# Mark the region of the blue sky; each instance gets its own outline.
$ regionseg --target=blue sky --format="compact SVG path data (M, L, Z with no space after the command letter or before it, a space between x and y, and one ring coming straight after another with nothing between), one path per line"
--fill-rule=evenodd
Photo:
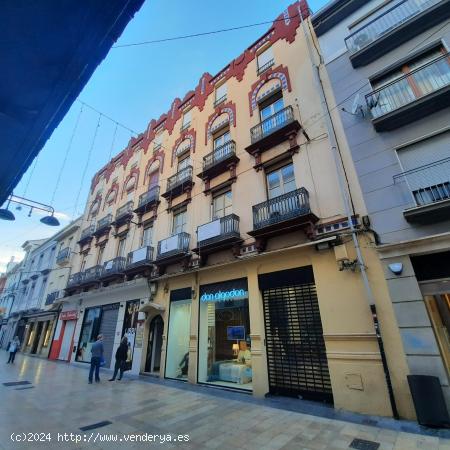
M91 78L79 98L121 123L138 132L143 131L151 119L156 118L168 110L174 97L182 98L187 91L195 87L201 75L207 71L214 74L240 53L268 29L269 24L256 27L208 36L142 46L112 49ZM275 19L294 0L247 0L239 2L208 2L204 0L181 1L146 0L117 43L124 44L213 30L267 21ZM81 115L53 203L63 225L83 211L92 176L108 161L111 153L116 154L124 148L130 137L130 132L120 127L113 141L116 124L102 117L83 184L82 178L99 115L85 107ZM21 181L14 192L40 202L46 203L50 202L82 104L76 101ZM17 211L12 205L17 220L13 222L0 221L0 272L4 270L6 262L14 255L16 260L22 257L21 245L25 240L49 237L58 230L39 223L40 216L34 213L28 218L28 210ZM326 4L328 0L309 0L311 10L316 11ZM74 204L79 193L78 207Z

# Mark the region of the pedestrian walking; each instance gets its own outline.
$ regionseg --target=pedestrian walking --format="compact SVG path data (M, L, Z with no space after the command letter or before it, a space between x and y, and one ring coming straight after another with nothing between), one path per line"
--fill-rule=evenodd
M128 350L128 340L126 336L124 336L121 341L120 345L117 349L115 356L115 364L113 376L109 381L114 381L119 371L119 376L118 380L122 379L125 368L127 358Z
M20 347L20 341L18 337L19 336L15 336L12 342L10 343L8 351L9 351L9 358L7 362L8 364L10 363L14 363L15 357L16 354Z
M103 335L99 334L96 341L91 348L91 361L89 375L89 384L92 384L94 371L95 371L95 381L100 383L99 372L100 366L103 359L104 348L103 345Z

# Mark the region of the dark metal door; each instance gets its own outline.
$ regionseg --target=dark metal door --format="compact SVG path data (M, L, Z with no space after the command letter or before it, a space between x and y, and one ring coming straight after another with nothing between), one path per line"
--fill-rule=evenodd
M263 290L263 297L270 393L308 398L333 403L330 378L317 295L315 284L307 284L288 286Z

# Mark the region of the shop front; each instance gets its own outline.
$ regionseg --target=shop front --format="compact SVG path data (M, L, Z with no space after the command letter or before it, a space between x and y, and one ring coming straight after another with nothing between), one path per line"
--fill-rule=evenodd
M78 316L78 312L76 309L61 311L55 332L51 349L49 359L65 361L70 361L73 350L74 333Z
M177 289L170 292L169 323L168 327L165 372L165 377L168 378L187 381L188 377L189 361L189 346L191 318L192 290L190 286L187 288Z
M112 359L115 337L117 323L120 303L115 303L94 307L86 308L79 338L76 357L76 362L83 362L87 363L91 361L91 349L93 344L97 339L98 335L103 334L104 358L106 367L110 367Z
M247 278L242 278L218 283L214 283L200 286L199 319L198 377L198 382L252 391L252 369L250 327Z
M24 338L22 348L23 353L36 356L47 358L49 354L55 322L55 314L42 313L35 315L30 315L21 320L27 319L23 329ZM16 334L22 333L20 320L19 322Z

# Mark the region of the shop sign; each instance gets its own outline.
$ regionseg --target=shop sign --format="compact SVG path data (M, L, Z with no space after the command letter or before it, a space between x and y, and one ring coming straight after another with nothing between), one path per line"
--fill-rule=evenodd
M66 321L71 320L77 320L77 310L72 310L68 311L64 311L60 313L60 320Z
M244 279L230 280L225 282L206 285L200 287L200 301L205 302L223 302L247 299L248 297L247 278L242 278Z

